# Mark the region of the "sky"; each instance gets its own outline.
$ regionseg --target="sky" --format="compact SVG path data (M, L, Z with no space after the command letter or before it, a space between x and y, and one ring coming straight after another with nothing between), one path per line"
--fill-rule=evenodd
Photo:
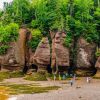
M0 9L4 8L3 7L3 2L11 2L13 0L0 0Z

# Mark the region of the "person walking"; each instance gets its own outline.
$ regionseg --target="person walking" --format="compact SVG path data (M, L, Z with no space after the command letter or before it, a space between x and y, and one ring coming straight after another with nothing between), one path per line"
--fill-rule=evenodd
M71 79L70 82L71 87L72 87L74 82L73 83L73 79Z
M87 79L87 83L90 83L91 81L91 77L87 77L86 81Z
M89 77L86 78L87 83L89 83Z
M59 80L61 80L61 76L59 71Z
M87 77L87 83L91 83L91 77Z
M74 84L76 80L76 74L74 74L73 78Z

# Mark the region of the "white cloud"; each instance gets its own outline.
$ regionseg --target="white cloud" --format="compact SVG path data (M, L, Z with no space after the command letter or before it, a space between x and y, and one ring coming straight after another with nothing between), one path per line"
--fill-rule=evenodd
M10 2L14 0L0 0L0 9L4 8L3 7L3 3L6 2Z

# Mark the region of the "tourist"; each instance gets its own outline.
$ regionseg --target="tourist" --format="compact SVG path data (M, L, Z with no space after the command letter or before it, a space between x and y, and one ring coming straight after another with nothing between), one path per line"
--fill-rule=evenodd
M88 84L89 81L89 78L87 76L86 80Z
M74 84L76 80L76 74L74 74L73 78Z
M61 76L59 71L59 80L61 80Z
M70 85L73 86L73 79L70 80Z
M91 77L89 77L89 84L91 81Z
M56 73L54 73L54 82L56 79Z
M62 79L65 80L66 79L66 75L63 73Z
M90 83L91 81L91 77L87 77L87 83Z
M67 79L69 75L68 74L68 73L65 74L66 76Z

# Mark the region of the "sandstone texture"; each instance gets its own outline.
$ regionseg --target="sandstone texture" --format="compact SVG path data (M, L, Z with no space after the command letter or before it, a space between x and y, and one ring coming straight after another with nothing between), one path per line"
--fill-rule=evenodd
M79 68L86 69L84 68L88 69L91 68L95 66L95 57L96 45L92 43L88 43L85 39L81 38L78 40L77 47L77 52L76 57L77 55L76 60L76 66Z
M95 67L98 69L100 69L100 57L98 57L97 60Z
M52 57L51 61L52 59L51 63L53 64L51 64L54 69L57 69L56 67L58 66L58 71L60 66L61 67L64 68L62 67L67 68L65 67L70 66L69 61L69 49L66 47L64 47L64 40L66 36L66 33L62 32L55 32L57 33L51 33L52 43ZM53 34L55 35L53 36L52 34Z
M33 61L33 63L37 65L38 66L38 70L41 69L45 69L46 71L47 66L50 65L50 47L49 42L47 37L46 37L42 38L42 39L37 48L34 54Z
M66 71L70 68L74 67L75 66L70 66L71 64L70 60L73 59L76 63L75 67L76 66L78 70L77 71L78 75L83 75L83 76L92 74L93 72L94 74L96 69L100 69L100 57L97 58L97 60L96 62L95 56L96 48L96 44L94 43L89 43L83 38L79 38L77 42L75 43L76 45L76 49L75 47L76 53L76 54L75 58L70 58L70 49L64 46L64 41L66 37L66 33L64 32L50 32L51 40L52 42L49 41L48 37L43 37L39 44L38 45L35 51L31 51L33 50L28 46L28 42L32 37L32 35L30 31L26 28L21 28L19 31L19 35L17 41L15 42L10 42L9 44L9 48L6 53L7 54L1 55L0 56L0 69L2 70L6 69L11 71L16 70L23 70L23 68L27 67L29 68L27 69L35 67L33 68L37 70L35 71L40 71L44 70L47 71L48 66L52 68L53 72ZM30 67L31 66L33 67Z
M15 70L22 70L25 64L26 52L27 48L26 50L27 46L26 48L26 42L28 35L27 37L28 31L28 30L24 28L21 28L19 31L19 36L17 41L15 42L13 42L9 43L9 47L11 47L7 50L6 54L2 55L0 55L0 59L1 71L3 69L7 69L12 71Z

